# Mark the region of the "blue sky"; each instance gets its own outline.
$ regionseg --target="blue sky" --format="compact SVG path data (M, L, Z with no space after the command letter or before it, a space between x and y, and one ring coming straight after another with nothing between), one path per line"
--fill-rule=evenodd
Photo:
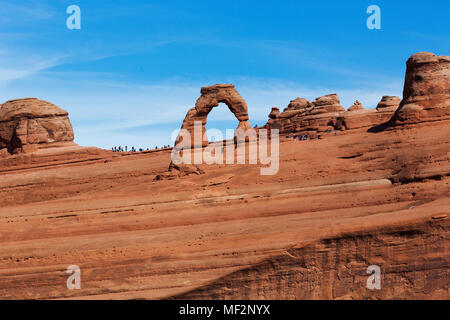
M179 128L188 109L193 106L200 93L200 87L220 83L233 83L247 102L252 125L265 123L272 106L283 108L295 97L305 97L310 100L327 93L338 93L345 108L358 98L365 107L375 107L383 94L401 96L406 59L415 52L428 51L441 55L450 55L449 20L450 2L443 0L428 2L408 0L382 1L211 1L196 0L182 1L102 0L92 1L8 1L0 0L0 101L24 97L36 97L52 102L69 111L77 142L81 145L109 148L114 145L149 147L171 144L171 131ZM224 105L212 110L208 120L208 128L236 128L237 122ZM81 30L69 30L66 26L66 7L74 4L81 8ZM381 30L368 30L366 8L373 3L381 8Z

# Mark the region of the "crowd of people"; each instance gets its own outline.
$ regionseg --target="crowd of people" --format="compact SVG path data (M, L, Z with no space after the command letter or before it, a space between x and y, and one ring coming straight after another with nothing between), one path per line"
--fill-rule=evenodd
M147 149L140 148L138 149L133 146L129 149L128 150L128 146L115 146L110 149L114 152L141 152L146 151L163 149L170 148L170 145L164 145L161 147L155 146L155 148L154 149L146 148ZM285 137L289 139L293 137L293 140L303 141L310 140L311 138L308 134L305 134L301 135L289 135ZM328 133L332 133L334 129L330 129L325 132ZM316 139L322 139L322 135L318 134ZM338 135L338 131L334 131L334 135Z
M110 149L114 152L139 152L148 151L153 150L149 148L143 149L145 148L136 148L133 146L129 149L128 150L128 146L121 147L123 146L115 146ZM155 146L154 150L169 148L171 146L167 145L165 145L161 147Z
M303 134L305 135L293 135L291 136L289 135L285 137L289 139L292 138L293 138L293 140L303 141L310 140L310 138L308 134ZM329 129L324 133L332 133L333 131L333 129ZM318 134L317 137L317 139L322 139L322 135L320 134ZM334 135L337 135L338 133L338 131L334 131Z

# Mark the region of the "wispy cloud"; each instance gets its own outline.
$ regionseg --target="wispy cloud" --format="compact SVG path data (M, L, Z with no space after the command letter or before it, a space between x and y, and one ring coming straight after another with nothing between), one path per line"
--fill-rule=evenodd
M4 1L0 1L0 25L13 25L24 24L31 21L35 21L48 20L54 18L57 12L50 6L46 4L33 1L22 1L18 2Z
M44 70L51 68L60 64L64 61L65 56L44 57L34 56L25 52L19 53L15 51L7 50L2 50L0 53L0 86L3 86L10 81L29 77L35 75Z

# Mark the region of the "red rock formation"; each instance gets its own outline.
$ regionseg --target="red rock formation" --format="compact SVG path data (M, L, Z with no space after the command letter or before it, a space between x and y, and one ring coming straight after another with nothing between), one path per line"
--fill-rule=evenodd
M204 299L221 299L225 300L242 299L278 299L282 300L305 299L396 299L408 297L408 299L445 299L448 295L445 289L448 285L448 274L445 270L447 251L445 241L435 241L436 234L449 232L450 225L446 216L440 221L422 221L403 226L341 234L304 246L294 247L279 255L270 257L249 267L236 271L203 286L173 297L173 299L193 300ZM374 261L383 266L383 278L380 290L373 291L367 290L367 261ZM409 253L414 246L415 255L427 262L427 269L417 263ZM245 290L230 290L230 288L245 288Z
M377 126L381 124L388 123L401 100L397 97L384 96L378 105L377 109L364 109L358 100L347 112L340 113L335 124L335 129L340 130L350 130L364 128L368 127L368 128Z
M217 107L221 103L225 103L239 121L238 129L246 130L251 128L249 120L246 102L240 95L232 84L219 84L201 88L201 95L198 99L194 108L191 108L188 112L183 122L181 129L185 129L191 134L191 147L198 147L207 146L208 142L205 125L207 122L207 117L212 108ZM201 122L203 138L202 141L202 145L200 146L194 144L194 123L197 121ZM174 145L181 146L182 139L179 137Z
M364 110L364 109L360 101L356 100L352 106L350 107L349 107L348 111L353 111Z
M316 99L311 103L307 100L303 98L299 98L292 100L284 112L280 114L278 118L270 119L265 126L266 128L279 129L281 133L297 133L302 132L307 133L313 137L319 132L323 132L335 127L334 126L339 113L346 110L341 105L337 94L329 94Z
M184 141L188 136L183 135L187 132L190 137L189 148L201 148L209 145L205 126L207 122L207 117L211 110L219 105L219 103L225 103L239 121L238 126L236 130L241 130L245 132L251 128L249 121L246 101L240 95L232 84L218 84L201 88L201 96L197 99L195 107L190 109L186 115L181 127L184 132L181 131L175 142L175 151L184 149L188 149ZM197 166L190 164L181 164L177 165L171 161L167 172L157 175L156 180L174 179L182 176L194 174L203 174L203 171ZM195 130L195 123L200 123L201 127ZM248 141L248 136L244 138ZM201 137L195 137L201 134ZM196 139L200 140L200 144L197 140Z
M284 109L284 111L300 110L305 111L309 108L311 107L311 103L306 99L302 98L297 98L297 99L290 101L290 102L287 108Z
M280 117L286 119L290 118L294 116L300 116L304 115L309 114L314 107L314 105L310 103L307 99L301 98L297 98L294 100L290 101L288 107L284 109L282 115L281 113Z
M279 117L280 113L280 111L278 107L273 107L270 114L269 113L269 118L272 119L277 119Z
M387 111L389 110L394 111L399 107L401 100L399 97L395 96L383 96L381 100L378 104L376 109L379 111Z
M340 105L340 102L337 94L329 94L324 96L317 98L312 102L313 108L310 112L312 114L318 114L336 112L341 112L346 110Z
M337 94L331 94L316 99L310 104L306 99L298 98L292 101L286 109L277 117L271 117L265 126L266 128L279 129L281 133L308 134L308 136L313 138L322 132L330 130L349 130L374 127L381 124L389 122L398 106L400 102L399 97L384 96L378 105L377 109L364 109L362 105L358 100L346 111L340 104Z
M69 142L73 141L74 137L72 126L68 117L68 113L55 105L45 101L34 98L28 98L26 99L10 100L0 106L0 150L3 149L2 153L11 153L35 151L40 146L60 142Z
M335 129L340 130L350 130L364 128L368 127L373 127L382 123L389 121L393 114L394 110L379 111L375 109L365 109L361 110L357 110L340 113L335 124Z
M422 122L427 122L450 119L450 56L437 56L432 53L423 52L412 55L407 62L407 69L405 79L403 95L403 99L393 118L393 123L397 125L402 124L412 124Z

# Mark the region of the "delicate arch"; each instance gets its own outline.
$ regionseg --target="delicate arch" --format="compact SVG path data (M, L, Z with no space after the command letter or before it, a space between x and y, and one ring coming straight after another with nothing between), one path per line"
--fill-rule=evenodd
M207 117L213 108L218 106L220 102L226 104L231 112L235 115L239 122L238 129L245 131L251 128L248 114L247 105L244 99L240 95L232 84L217 84L215 85L201 88L201 95L197 100L194 108L192 108L188 111L181 127L189 132L191 136L191 146L196 147L203 147L208 145L208 139L206 135L206 130L205 126L207 122ZM194 123L197 121L201 121L202 125L202 141L201 146L194 142ZM179 145L181 142L179 137L174 145Z

